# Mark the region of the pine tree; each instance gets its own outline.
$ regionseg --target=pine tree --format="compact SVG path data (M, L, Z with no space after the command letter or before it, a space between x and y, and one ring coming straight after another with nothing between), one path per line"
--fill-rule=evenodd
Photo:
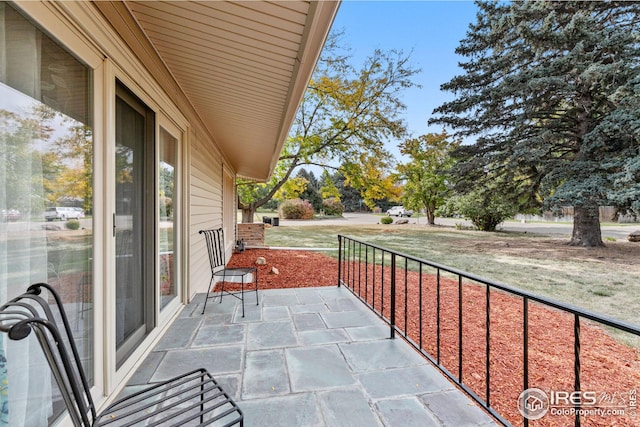
M455 138L477 137L475 144L461 146L456 154L460 159L454 171L462 189L482 185L485 177L498 175L512 183L502 189L504 196L526 208L538 203L547 210L572 205L575 211L571 245L602 246L598 208L604 205L615 205L622 212L632 210L640 214L640 167L639 156L640 35L639 28L640 4L633 2L599 1L527 1L523 2L478 2L477 22L472 26L456 51L467 59L460 64L465 72L442 86L443 90L455 92L455 99L438 107L431 122L451 126Z

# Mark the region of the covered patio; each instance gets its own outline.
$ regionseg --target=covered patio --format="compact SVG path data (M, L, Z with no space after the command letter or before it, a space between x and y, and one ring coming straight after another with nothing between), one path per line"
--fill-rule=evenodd
M319 287L260 291L258 306L250 293L245 302L246 317L241 317L240 301L226 295L222 302L210 300L203 316L204 294L199 294L183 310L130 380L123 393L133 391L140 385L162 380L181 372L201 366L207 368L234 397L244 412L246 426L457 426L483 426L496 425L494 421L463 393L457 389L437 370L400 338L389 340L389 328L345 287Z

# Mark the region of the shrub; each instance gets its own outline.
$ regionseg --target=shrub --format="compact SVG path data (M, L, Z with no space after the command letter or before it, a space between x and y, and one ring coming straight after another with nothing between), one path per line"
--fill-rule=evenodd
M332 198L328 199L324 199L322 204L325 215L334 216L342 216L344 211L344 207L342 203L336 198Z
M173 204L173 199L170 197L160 197L159 201L160 203L160 209L161 215L162 217L171 218L172 216Z
M312 219L314 214L313 206L307 200L293 199L289 200L285 200L280 206L280 217L287 219Z
M80 226L80 224L78 220L68 220L65 225L67 229L74 230L78 230Z
M384 216L386 217L382 217L380 221L382 225L383 224L389 224L393 223L393 218L392 218L388 216Z
M435 213L437 217L452 218L459 214L458 208L459 202L459 197L453 196L445 200L445 202L437 208Z
M517 209L502 196L491 191L476 191L463 196L458 199L458 211L465 217L472 221L475 227L482 231L495 231L497 226L505 220L516 215Z

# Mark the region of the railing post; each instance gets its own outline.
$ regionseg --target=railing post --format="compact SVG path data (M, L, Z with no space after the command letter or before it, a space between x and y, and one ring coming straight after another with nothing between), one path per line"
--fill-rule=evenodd
M380 312L382 316L384 316L384 312L385 294L384 289L385 291L385 264L384 266L385 258L385 250L381 250L381 285L380 308Z
M358 242L358 258L357 256L358 264L358 295L361 295L361 273L362 261L361 257L362 247L362 243ZM355 291L355 287L354 285L354 289Z
M408 260L409 259L405 258L404 267L404 322L403 326L405 337L408 333L408 329L407 325L408 321L408 268Z
M391 303L390 314L390 338L393 339L395 338L396 312L396 304L395 300L396 292L396 254L392 252L391 257L391 298L390 305ZM383 298L384 301L384 295Z
M373 247L372 260L373 273L372 276L372 301L371 305L374 311L375 311L375 301L376 291L375 293L376 288L375 283L376 285L376 268L375 247ZM384 275L384 270L382 265L382 278Z
M440 290L440 286L441 282L440 277L440 270L438 267L437 271L436 294L436 361L439 366L441 361L440 355L441 357L441 308L440 299L441 295Z
M341 285L341 281L342 275L341 277L342 269L342 235L338 235L339 246L338 247L338 281L337 286L340 287Z
M528 375L529 363L528 354L529 356L528 347L529 326L528 317L528 298L525 296L523 299L523 379L524 383L523 386L523 390L527 390L529 387L529 377ZM527 427L529 426L528 418L524 417L524 426Z
M491 394L490 385L491 381L490 366L490 349L491 335L490 330L491 320L490 313L491 315L490 296L490 286L485 284L486 292L485 310L486 320L486 325L485 338L486 342L485 367L486 389L486 401L487 407L491 407L491 402L490 398Z
M419 346L422 350L423 346L423 264L419 262Z
M459 362L458 371L458 377L460 382L462 383L463 373L463 299L462 280L462 276L458 275L458 335L458 358Z
M581 370L580 349L580 318L578 314L574 313L574 390L580 393L581 389L580 370ZM578 400L575 405L575 427L580 427L581 424L580 419L580 410L581 405Z
M364 300L368 302L368 295L369 273L369 262L368 251L369 245L365 246L365 285ZM375 263L374 265L374 269L373 273L375 276Z

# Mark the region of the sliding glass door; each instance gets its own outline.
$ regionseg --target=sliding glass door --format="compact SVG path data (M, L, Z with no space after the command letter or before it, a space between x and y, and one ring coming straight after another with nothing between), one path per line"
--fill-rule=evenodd
M94 152L92 102L92 70L24 16L8 2L0 2L0 305L22 293L34 282L47 282L58 292L62 299L89 383L94 385L94 302L94 233L93 162ZM65 406L50 370L33 334L28 339L15 341L2 332L0 336L0 426L51 426L63 414ZM59 210L74 212L74 218L49 217L47 213Z
M115 173L116 203L114 218L114 230L116 241L116 356L118 367L131 354L153 327L154 322L155 240L155 217L154 140L155 118L151 110L121 85L117 86L116 96L116 169Z

